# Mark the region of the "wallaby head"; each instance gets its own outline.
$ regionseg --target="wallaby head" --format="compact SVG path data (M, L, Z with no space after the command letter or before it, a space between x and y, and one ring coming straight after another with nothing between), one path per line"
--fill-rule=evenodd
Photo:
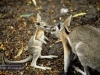
M46 22L42 20L40 14L39 16L39 12L37 15L37 18L35 22L35 27L36 27L41 30L47 31L47 33L50 29L50 27Z
M51 32L51 33L56 35L56 37L60 38L60 34L61 35L63 30L65 30L65 31L68 35L70 31L69 32L68 26L70 26L70 23L72 15L71 15L62 23L63 22L58 23L55 27L52 27Z
M61 31L64 27L62 22L59 23L54 27L51 29L51 34L57 35L55 36L59 38L60 37L60 33Z

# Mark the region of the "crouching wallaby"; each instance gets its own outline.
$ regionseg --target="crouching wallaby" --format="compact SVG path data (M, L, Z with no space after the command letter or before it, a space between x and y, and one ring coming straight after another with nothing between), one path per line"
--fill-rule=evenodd
M41 17L38 13L37 15L37 21L35 23L36 31L34 35L32 36L31 37L28 43L28 49L30 53L30 55L25 59L18 61L11 61L5 58L5 61L8 63L24 63L32 59L31 67L38 68L45 70L48 69L52 69L48 67L37 66L36 63L38 58L48 58L53 59L51 58L56 58L58 57L54 55L44 56L41 55L42 45L43 43L46 44L48 43L43 39L47 39L48 41L48 38L44 35L44 31L48 31L50 28L50 26L46 24L47 23L41 20Z
M79 71L81 74L86 75L90 75L89 70L88 72L88 67L90 67L98 71L99 73L100 71L100 30L97 29L91 26L85 25L76 27L73 31L70 32L68 29L69 24L70 26L71 16L69 16L63 23L59 23L59 24L52 28L52 33L53 33L62 40L63 45L64 49L64 72L67 72L68 68L71 58L71 51L77 55L81 63L84 68L84 71L80 70L79 70L80 69L75 67L75 70L76 68L78 72Z

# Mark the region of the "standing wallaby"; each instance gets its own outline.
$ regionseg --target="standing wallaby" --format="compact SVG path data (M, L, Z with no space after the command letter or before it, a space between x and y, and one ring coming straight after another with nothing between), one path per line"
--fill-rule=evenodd
M50 26L45 23L45 22L41 20L41 17L38 13L37 15L37 21L35 23L36 31L34 35L32 36L31 37L28 43L28 49L30 53L30 55L25 59L17 61L11 61L5 58L5 62L10 63L24 63L32 59L31 67L38 68L45 70L48 69L52 69L48 67L37 66L36 63L38 58L48 58L53 59L51 58L56 58L58 57L54 55L44 56L41 55L42 45L43 43L46 44L48 43L43 39L47 39L48 41L48 38L44 35L44 31L48 31L50 28Z
M71 58L71 54L72 52L76 54L78 57L81 63L84 68L84 73L81 74L85 75L90 75L89 70L88 72L88 67L90 67L98 71L99 73L100 71L100 30L97 29L91 26L85 25L76 27L73 31L70 32L68 29L69 24L70 26L71 16L70 16L62 23L60 23L56 26L51 29L53 34L54 34L61 39L63 44L64 50L64 72L67 72L68 68ZM81 72L83 71L79 70L77 71ZM74 67L77 69L79 68Z

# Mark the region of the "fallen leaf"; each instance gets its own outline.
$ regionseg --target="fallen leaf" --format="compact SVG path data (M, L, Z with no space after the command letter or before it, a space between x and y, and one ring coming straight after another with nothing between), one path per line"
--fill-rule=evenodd
M56 21L57 20L53 20L54 24Z
M32 1L37 8L37 5L36 0L32 0Z
M19 16L21 17L29 17L33 15L33 13L29 13L31 14L25 14Z
M23 45L18 51L16 56L13 58L18 58L22 53L24 49Z
M83 13L79 13L72 16L75 17L86 15L85 14L87 13L81 12Z
M55 45L53 44L49 46L51 48Z

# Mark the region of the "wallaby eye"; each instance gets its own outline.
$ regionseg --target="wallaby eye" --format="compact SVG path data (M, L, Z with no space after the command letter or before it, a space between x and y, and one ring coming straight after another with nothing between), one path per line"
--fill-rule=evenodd
M38 23L35 24L40 25L39 21Z
M54 28L52 31L56 31Z
M46 28L47 28L47 26L43 26Z
M53 31L56 31L56 29L54 28L50 29Z

